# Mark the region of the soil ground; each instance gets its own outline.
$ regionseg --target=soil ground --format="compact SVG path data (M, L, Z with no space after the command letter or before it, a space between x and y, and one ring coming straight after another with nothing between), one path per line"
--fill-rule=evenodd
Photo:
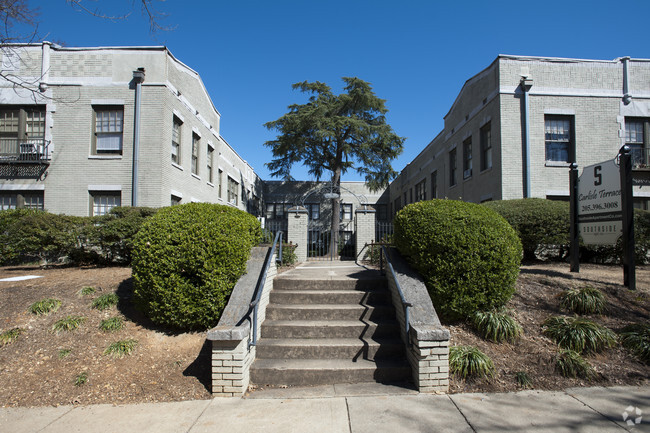
M0 278L38 274L42 278L13 282L0 282L0 333L13 328L21 328L22 332L16 340L0 348L0 406L36 406L74 404L156 402L211 398L209 390L210 349L205 343L205 333L175 333L155 326L133 308L130 301L132 290L131 269L118 267L61 268L0 267ZM494 379L469 381L452 378L449 392L499 392L519 389L513 375L519 371L527 371L536 389L561 389L574 386L593 385L649 384L650 366L642 364L621 348L617 347L587 358L598 373L598 378L590 382L563 378L554 372L553 359L557 351L555 344L541 334L541 324L550 315L563 314L557 296L568 287L590 285L605 291L609 305L607 314L590 318L616 331L631 322L650 322L650 266L637 268L637 292L631 292L622 287L622 267L582 264L580 274L571 274L566 263L522 265L516 293L508 306L524 329L524 336L514 344L495 344L479 339L466 324L450 324L453 345L468 344L476 345L493 359L497 372ZM127 339L138 340L133 354L120 358L114 358L103 353L110 343ZM45 316L37 316L29 312L30 304L47 298L56 298L63 302L58 310ZM79 315L87 318L78 330L70 332L52 333L54 322L70 315ZM107 293L117 293L120 299L118 306L102 311L91 308L92 299ZM112 333L101 332L99 325L102 319L121 316L126 324L122 330ZM79 293L86 285L96 288L95 294L83 296ZM76 387L75 382L84 372L88 381Z

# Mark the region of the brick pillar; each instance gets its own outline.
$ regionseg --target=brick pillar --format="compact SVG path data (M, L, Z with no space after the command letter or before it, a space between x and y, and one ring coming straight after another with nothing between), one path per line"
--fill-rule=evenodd
M365 244L369 244L375 240L375 218L376 212L374 208L365 205L355 210L356 242L356 252L355 257L358 257ZM363 259L363 257L359 257L359 259Z
M299 262L303 262L307 260L307 242L308 220L308 213L307 209L301 206L291 207L287 212L288 218L287 241L296 245L297 245L295 252L297 261Z

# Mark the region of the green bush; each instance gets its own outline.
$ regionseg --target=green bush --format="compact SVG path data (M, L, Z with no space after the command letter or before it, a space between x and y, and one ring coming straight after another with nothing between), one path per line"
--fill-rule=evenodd
M537 258L536 252L547 246L559 247L560 255L568 251L570 240L569 236L570 230L570 222L569 203L565 202L534 198L509 200L487 202L482 205L495 211L505 218L517 233L522 243L525 259L532 260Z
M236 282L245 271L251 248L258 243L261 237L260 225L255 217L232 207L205 203L191 203L161 209L144 223L135 238L132 264L134 285L134 299L138 307L155 323L184 330L209 328L217 323Z
M606 299L603 293L599 290L589 286L568 289L560 295L560 305L566 309L577 314L600 314L604 312L606 308Z
M586 360L577 352L567 349L560 349L556 357L555 370L563 376L569 378L577 378L590 379L594 377L595 373L590 363Z
M289 266L295 264L297 260L297 257L295 251L298 245L292 244L283 243L282 248L282 255L281 266ZM280 252L275 252L278 254Z
M609 329L590 320L583 318L572 318L561 316L555 316L547 318L543 324L543 334L552 339L562 348L571 350L580 353L591 353L600 352L606 348L611 347L616 344L616 335Z
M620 333L620 339L623 346L630 351L643 363L650 365L650 324L646 323L638 323L629 325L623 328Z
M473 346L450 346L449 362L450 372L464 379L468 377L474 377L478 378L483 377L493 377L495 372L493 361L486 355L477 348Z
M37 261L45 265L51 264L68 255L77 245L76 231L82 219L75 217L52 214L44 211L27 209L10 210L0 211L0 261L5 264L27 263Z
M515 232L505 220L495 212L481 205L451 200L433 200L419 202L406 206L395 217L394 242L401 253L422 276L438 313L447 320L456 320L466 318L478 311L486 311L502 307L514 294L521 258L521 244Z
M480 311L473 314L470 319L472 326L481 337L487 340L497 343L508 341L513 343L523 332L521 327L506 311L494 311L484 312Z

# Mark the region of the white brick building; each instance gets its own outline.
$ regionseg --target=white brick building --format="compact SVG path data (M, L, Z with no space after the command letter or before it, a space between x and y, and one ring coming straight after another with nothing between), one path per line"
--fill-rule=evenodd
M434 198L460 199L472 202L530 197L569 199L569 163L575 161L581 169L589 165L615 158L621 145L628 144L632 148L635 170L645 170L648 166L648 149L650 142L650 59L619 58L611 61L510 56L499 55L492 64L466 82L444 119L444 128L401 173L389 186L391 213L412 202ZM648 209L650 186L634 186L635 206Z
M174 57L165 47L123 47L67 48L46 42L2 47L2 71L33 90L26 90L6 80L0 80L0 209L23 207L43 208L51 212L83 216L102 214L115 205L129 206L133 204L133 184L137 184L136 205L158 207L194 201L226 203L258 215L261 204L261 181L252 168L219 134L220 116L197 73ZM138 169L134 178L134 148L136 120L136 95L139 79L142 75L140 98Z

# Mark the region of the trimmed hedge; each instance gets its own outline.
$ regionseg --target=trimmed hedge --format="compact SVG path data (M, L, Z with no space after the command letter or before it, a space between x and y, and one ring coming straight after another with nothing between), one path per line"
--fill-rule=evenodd
M145 222L135 238L132 264L134 285L134 302L154 323L183 330L206 329L217 323L236 282L245 271L251 248L261 240L261 228L256 218L240 210L227 206L203 203L191 203L161 209Z
M465 319L477 311L487 311L503 306L514 294L521 259L522 247L516 233L506 220L487 207L471 203L448 200L430 200L408 205L397 214L394 221L394 241L399 250L422 276L438 313L447 320Z
M482 205L495 211L507 220L517 233L521 241L525 260L533 260L537 258L536 253L542 246L560 246L560 255L569 250L570 236L570 222L569 203L565 202L534 198L510 200L486 202Z
M118 264L127 265L131 263L132 240L146 218L154 214L158 210L150 208L126 207L118 207L112 209L107 215L96 217L78 217L54 214L39 210L21 209L0 211L0 265L39 262L46 265L63 260L75 264L91 263L104 264Z
M2 265L34 262L38 261L46 265L56 262L66 256L78 246L76 233L82 224L82 218L62 215L57 215L38 210L26 209L0 210L0 260Z

